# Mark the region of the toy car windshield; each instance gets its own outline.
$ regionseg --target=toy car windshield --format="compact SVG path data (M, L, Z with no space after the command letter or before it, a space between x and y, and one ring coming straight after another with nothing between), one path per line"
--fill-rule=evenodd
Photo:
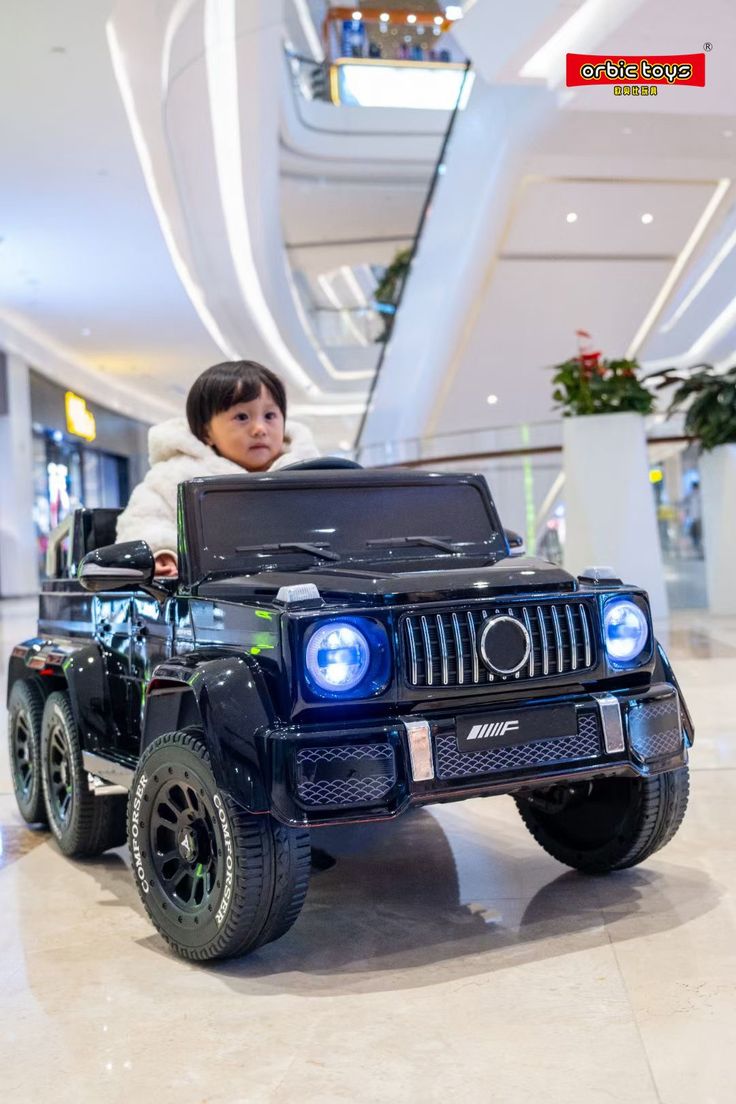
M479 563L506 554L505 538L477 485L458 481L417 486L362 484L354 478L342 486L339 473L327 488L323 477L318 486L308 473L282 473L268 480L233 477L231 486L221 478L211 490L202 479L189 485L196 493L187 510L201 539L190 540L189 545L198 549L193 577L224 573L254 572L277 560L281 568L289 555L314 560L375 563L379 561L433 559L440 553L472 557Z

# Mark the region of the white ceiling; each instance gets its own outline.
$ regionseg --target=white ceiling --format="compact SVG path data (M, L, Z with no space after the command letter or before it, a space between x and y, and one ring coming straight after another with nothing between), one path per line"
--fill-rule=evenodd
M162 398L178 405L188 377L218 358L218 352L201 325L177 277L150 204L112 72L105 36L105 22L112 4L106 0L65 0L65 4L24 0L4 0L0 7L0 146L3 166L0 180L0 311L40 331L81 364L124 379L136 393L138 376Z
M589 89L565 98L527 152L521 173L539 176L516 195L498 257L489 247L487 285L468 304L480 317L437 426L456 429L550 416L543 366L572 352L576 327L588 328L608 353L623 352L641 323L719 179L736 174L736 100L732 62L736 38L736 3L726 0L663 0L646 0L591 51L694 52L710 39L706 89L664 89L654 100L622 101L609 90ZM198 369L221 358L179 282L152 208L113 75L104 27L114 0L3 0L0 11L0 321L33 331L40 351L45 336L57 355L103 374L130 410L145 418L138 396L146 395L174 409ZM413 236L442 128L418 112L412 124L318 104L301 122L285 110L282 125L280 203L283 238L293 267L310 279L346 266L387 263ZM654 358L685 352L732 300L735 249L673 330L659 334L665 311L643 352ZM673 310L736 227L728 195L672 295ZM327 428L316 419L324 439L348 437L358 419L348 415ZM736 331L726 327L719 349L736 348ZM499 44L505 29L504 9L496 6ZM453 281L452 255L437 279ZM494 408L482 404L490 389L501 399ZM340 369L349 367L350 353L339 351ZM475 8L491 11L492 0L477 0ZM645 210L655 215L650 226L640 223ZM426 318L426 328L441 326L442 319ZM458 210L458 237L463 234L463 212ZM560 13L578 5L557 4Z

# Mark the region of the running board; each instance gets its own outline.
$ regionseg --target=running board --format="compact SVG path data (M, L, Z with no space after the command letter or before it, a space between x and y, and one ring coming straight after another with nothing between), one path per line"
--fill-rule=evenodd
M118 792L127 792L131 789L134 775L133 769L113 759L85 750L82 755L84 769L91 774L101 778L107 785L94 788L94 792L100 796Z

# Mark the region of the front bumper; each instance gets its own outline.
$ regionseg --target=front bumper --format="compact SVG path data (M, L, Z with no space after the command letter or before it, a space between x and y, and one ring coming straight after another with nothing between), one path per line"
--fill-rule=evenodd
M564 704L574 706L575 731L545 739L502 741L478 751L462 751L457 741L457 717L431 710L383 724L365 723L332 729L304 727L275 730L265 737L271 769L272 813L286 824L323 824L393 818L411 806L496 793L512 793L570 780L608 775L646 776L683 766L692 734L684 722L678 690L670 683L659 683L642 693L584 694L564 698ZM561 705L560 697L528 706L535 711ZM493 721L494 706L473 712L481 722Z

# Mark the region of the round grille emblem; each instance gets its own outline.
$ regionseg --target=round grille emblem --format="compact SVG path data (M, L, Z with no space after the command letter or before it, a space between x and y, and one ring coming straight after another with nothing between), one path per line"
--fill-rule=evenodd
M507 675L514 674L522 668L528 660L531 648L530 636L524 625L513 617L502 615L488 619L485 623L480 635L479 644L480 655L487 668L496 674Z

